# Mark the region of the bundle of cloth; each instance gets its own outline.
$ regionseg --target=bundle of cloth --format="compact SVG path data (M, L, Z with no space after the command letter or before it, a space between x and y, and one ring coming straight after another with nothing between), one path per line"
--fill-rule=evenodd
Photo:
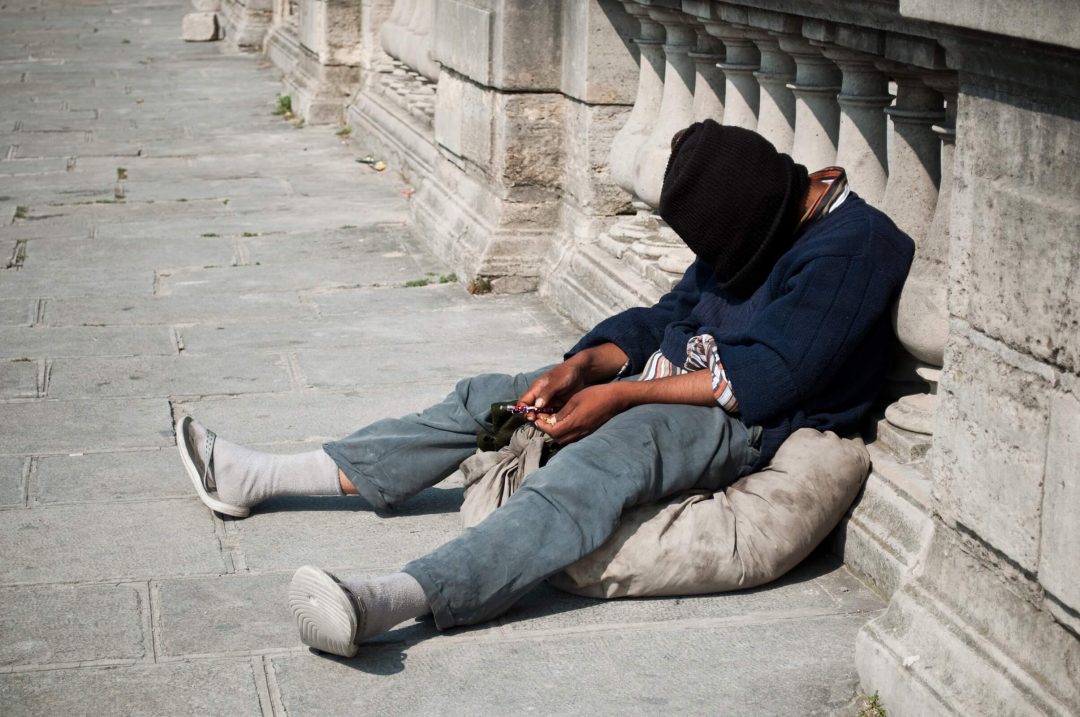
M756 587L777 579L804 560L839 523L855 499L870 470L870 457L862 440L803 427L786 438L768 465L718 492L693 491L631 509L622 515L619 526L602 546L548 580L553 586L571 593L598 598L695 595ZM502 432L501 438L481 437L481 449L462 463L458 472L465 487L461 514L464 527L470 527L501 506L546 459L554 447L543 433L528 423Z

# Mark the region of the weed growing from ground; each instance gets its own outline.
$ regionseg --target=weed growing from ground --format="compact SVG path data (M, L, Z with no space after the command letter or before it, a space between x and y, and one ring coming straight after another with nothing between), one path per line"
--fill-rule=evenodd
M277 98L277 104L272 114L276 116L284 116L292 114L291 96L287 95L279 95Z
M859 711L856 717L887 717L887 713L880 700L878 693L876 692L869 697L863 696Z
M492 292L492 284L489 278L477 276L470 280L465 288L470 294L475 295L486 294Z

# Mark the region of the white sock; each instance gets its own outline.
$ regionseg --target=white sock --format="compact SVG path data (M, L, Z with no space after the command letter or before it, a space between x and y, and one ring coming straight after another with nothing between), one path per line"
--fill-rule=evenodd
M342 585L354 595L366 611L366 623L363 630L357 637L357 643L385 632L404 621L416 618L432 612L422 587L410 574L398 572L375 578L341 578Z
M251 507L273 496L291 496L343 495L340 485L337 465L323 449L297 454L272 454L250 449L217 437L213 449L213 475L220 501L242 507ZM189 425L195 446L204 447L205 428L193 420Z

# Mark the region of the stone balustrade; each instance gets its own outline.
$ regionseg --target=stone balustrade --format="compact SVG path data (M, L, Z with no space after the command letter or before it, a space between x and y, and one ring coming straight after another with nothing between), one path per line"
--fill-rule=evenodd
M583 327L624 307L654 302L678 277L693 257L655 213L671 134L704 118L758 131L812 170L836 163L846 168L854 192L885 211L916 241L916 257L895 311L895 328L903 348L891 377L881 421L867 428L874 468L863 495L836 537L845 562L891 599L887 613L860 632L855 655L865 690L880 692L891 715L1080 713L1075 665L1080 664L1080 579L1073 566L1079 547L1080 379L1076 226L1080 223L1080 7L1070 0L840 2L756 0L272 0L222 0L226 24L249 45L259 23L274 14L267 51L299 95L317 96L327 77L314 65L354 67L346 117L366 143L402 171L414 188L412 211L423 239L461 276L487 279L496 291L535 290Z

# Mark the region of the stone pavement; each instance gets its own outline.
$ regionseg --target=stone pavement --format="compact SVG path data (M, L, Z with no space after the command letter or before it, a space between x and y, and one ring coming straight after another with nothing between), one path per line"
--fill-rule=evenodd
M284 589L295 566L306 563L368 574L394 569L457 533L460 487L444 483L392 515L375 514L359 499L278 500L245 521L220 520L195 499L175 453L172 421L192 412L227 437L283 451L304 449L378 417L414 410L444 394L458 376L487 369L518 370L554 361L578 332L532 296L470 296L424 248L407 224L407 191L392 167L381 175L353 160L364 152L362 136L343 141L330 129L297 128L271 114L279 84L258 58L222 55L215 45L184 44L178 37L186 3L161 0L28 0L0 5L0 428L0 707L4 714L442 714L520 713L854 714L854 632L883 605L832 559L820 555L773 588L720 596L606 603L567 596L542 586L496 624L439 634L427 620L397 629L345 662L314 655L299 644L285 606Z

